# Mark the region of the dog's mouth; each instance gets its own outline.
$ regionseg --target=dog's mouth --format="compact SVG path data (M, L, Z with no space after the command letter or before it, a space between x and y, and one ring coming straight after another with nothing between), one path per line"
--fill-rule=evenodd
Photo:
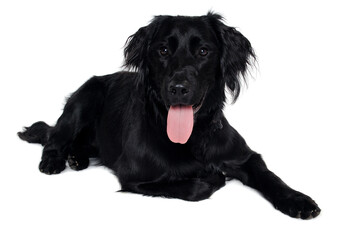
M203 102L204 102L205 94L204 95L198 103L193 105L192 106L194 113L195 114L199 111L202 106Z
M193 105L173 105L169 107L167 121L167 134L170 140L175 143L185 144L190 137L193 129L194 121L194 115L199 111L202 106L205 97L205 93L204 95L198 103Z

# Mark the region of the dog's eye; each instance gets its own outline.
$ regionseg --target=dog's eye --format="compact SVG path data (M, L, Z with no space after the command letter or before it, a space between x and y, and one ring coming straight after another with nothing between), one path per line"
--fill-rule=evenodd
M166 56L169 55L169 52L167 48L165 47L161 47L159 50L159 51L162 56Z
M201 48L199 52L199 55L202 56L206 56L208 54L208 50L205 48Z

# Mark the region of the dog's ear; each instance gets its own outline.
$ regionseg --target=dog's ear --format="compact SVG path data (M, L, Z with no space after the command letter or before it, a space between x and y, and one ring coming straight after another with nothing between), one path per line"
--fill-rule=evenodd
M142 82L143 83L147 84L146 77L149 71L147 61L148 53L150 45L158 29L162 22L166 17L164 16L157 16L152 19L149 25L141 28L134 34L129 37L126 42L124 50L125 61L124 66L129 69L134 69L139 72L139 76L137 79L137 87L142 86Z
M148 32L148 26L140 28L140 29L134 34L130 36L127 40L126 45L124 51L125 60L125 64L124 65L129 68L137 69L142 69L144 66L147 52L148 40L149 35Z
M245 77L246 77L247 68L251 65L252 60L255 60L256 58L254 51L248 39L245 37L238 31L234 28L225 25L222 20L223 20L222 16L210 12L207 16L216 32L218 39L220 43L221 54L220 59L220 67L223 80L230 92L233 98L233 102L236 101L240 93L241 81L246 81Z

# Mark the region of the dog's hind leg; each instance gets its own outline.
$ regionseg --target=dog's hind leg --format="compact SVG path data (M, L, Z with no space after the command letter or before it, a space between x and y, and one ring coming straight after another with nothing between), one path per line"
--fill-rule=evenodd
M89 165L89 158L94 158L99 156L98 150L94 141L95 141L95 133L94 128L86 128L81 131L73 142L73 143L70 148L68 158L67 160L70 168L77 171L82 170L88 167Z
M38 142L44 145L42 157L39 167L40 171L47 174L57 174L64 170L66 165L66 160L69 160L69 164L73 169L78 170L88 167L90 154L85 151L92 148L89 144L94 142L94 139L86 139L86 137L90 137L94 138L95 124L100 114L104 97L104 80L100 77L93 77L77 90L68 100L64 108L63 113L58 120L55 126L51 128L44 134L43 130L45 125L41 124L39 128L31 127L22 133L18 133L20 138L29 142ZM34 135L39 137L30 137Z

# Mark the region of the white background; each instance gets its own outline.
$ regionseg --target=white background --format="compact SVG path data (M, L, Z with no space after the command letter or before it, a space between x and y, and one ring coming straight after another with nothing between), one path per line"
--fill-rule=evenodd
M360 89L359 58L360 54L359 11L355 1L228 1L223 0L197 1L56 1L9 1L0 2L0 110L1 114L0 135L1 162L0 171L0 239L235 239L336 239L359 239L359 157ZM224 15L228 25L236 27L250 40L258 56L258 68L252 72L252 78L235 105L228 105L225 112L230 122L244 137L252 148L262 154L269 167L291 186L313 197L323 211L317 219L306 221L292 219L278 212L256 192L235 181L231 181L208 200L196 203L149 197L134 194L116 193L120 188L116 178L106 168L93 166L83 172L65 171L61 175L49 176L40 173L37 168L42 150L40 146L27 144L17 138L16 132L38 120L54 124L61 112L66 97L91 76L111 73L119 70L123 62L123 46L128 36L149 22L152 16L161 14L180 15L202 15L211 9Z

